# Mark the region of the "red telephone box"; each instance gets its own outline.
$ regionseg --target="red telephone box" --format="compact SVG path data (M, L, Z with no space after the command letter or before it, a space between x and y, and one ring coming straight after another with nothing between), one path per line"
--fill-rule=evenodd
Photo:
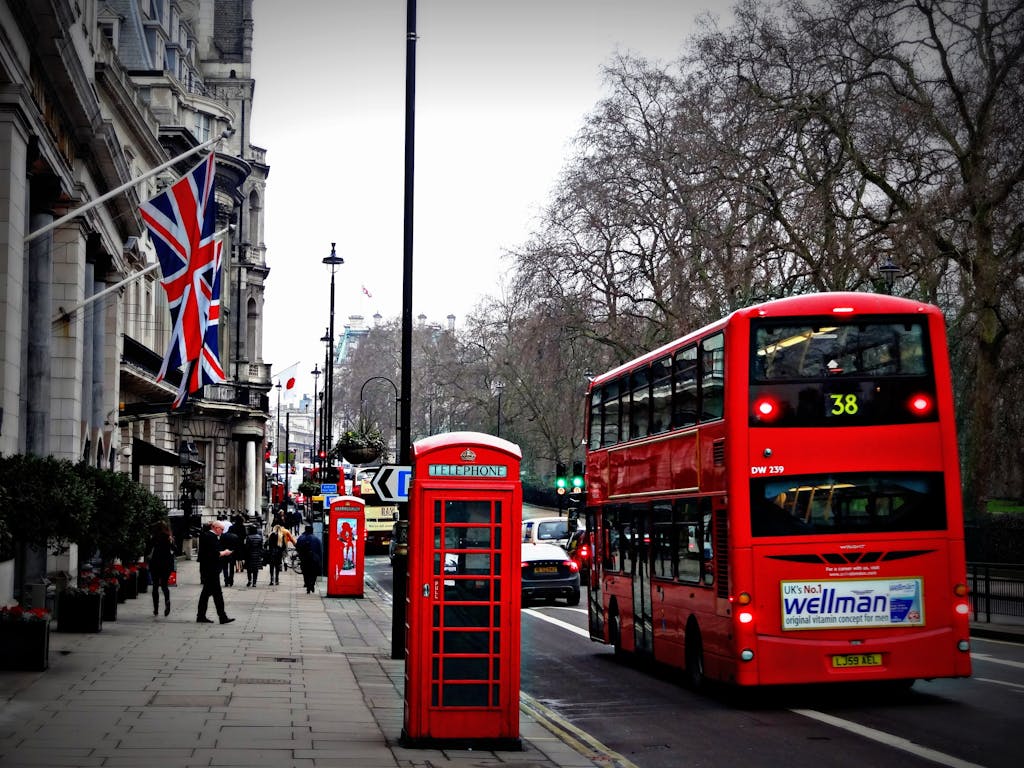
M365 521L365 503L360 497L342 496L333 499L329 510L326 559L327 565L327 597L363 597Z
M521 749L519 726L520 665L521 543L522 495L520 473L521 451L517 445L496 437L469 431L432 436L412 445L412 480L410 492L409 566L403 744L411 747Z

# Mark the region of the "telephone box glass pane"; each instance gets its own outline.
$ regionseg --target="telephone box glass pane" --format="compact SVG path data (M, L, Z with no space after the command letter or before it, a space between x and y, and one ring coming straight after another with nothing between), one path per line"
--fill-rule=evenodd
M444 624L446 628L469 627L477 627L484 628L489 627L489 607L485 605L455 604L444 606Z
M445 602L462 601L491 601L491 580L473 579L446 579L444 587L444 598Z
M488 653L488 646L489 632L473 632L445 631L444 636L444 653ZM497 652L497 646L494 651Z
M443 681L488 680L488 672L489 668L488 657L478 658L445 658L443 670Z
M441 706L466 706L483 707L488 706L489 697L488 693L489 686L485 684L444 684L442 691L443 701Z
M491 514L491 501L475 501L462 500L458 501L445 501L445 523L481 523L488 524L492 523Z

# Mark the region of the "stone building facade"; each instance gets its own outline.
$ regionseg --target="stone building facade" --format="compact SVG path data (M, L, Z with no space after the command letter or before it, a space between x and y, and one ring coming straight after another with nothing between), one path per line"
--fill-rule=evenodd
M262 511L262 458L271 380L261 352L264 284L268 274L263 233L265 187L269 170L263 149L250 143L254 82L251 76L252 0L6 0L0 4L0 452L50 455L131 473L166 501L173 521L181 513L180 483L184 470L202 479L194 510L209 518L233 510ZM194 167L211 149L216 151L217 229L224 245L219 345L227 382L206 387L177 412L169 409L181 374L156 379L171 334L170 319L153 248L138 211L139 205ZM34 562L22 569L28 578L67 564ZM4 566L0 563L0 599L4 596ZM181 155L181 159L155 174L151 173Z

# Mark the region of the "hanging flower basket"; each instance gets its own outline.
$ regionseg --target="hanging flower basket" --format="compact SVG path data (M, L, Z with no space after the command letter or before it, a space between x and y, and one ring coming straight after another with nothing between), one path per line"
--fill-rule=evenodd
M364 464L372 462L380 458L386 449L386 442L381 431L378 427L362 421L357 428L346 430L340 437L336 447L339 454L351 464Z
M364 464L372 462L376 460L381 456L380 451L375 448L363 446L342 447L342 456L350 463L356 465Z

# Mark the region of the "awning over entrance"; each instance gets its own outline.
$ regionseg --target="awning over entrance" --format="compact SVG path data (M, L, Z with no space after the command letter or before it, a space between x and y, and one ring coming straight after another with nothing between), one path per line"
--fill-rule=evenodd
M181 466L179 455L174 452L161 448L136 436L132 442L132 478L137 481L139 477L139 466L170 466L177 467ZM200 468L204 466L203 462L190 458L188 464L189 468Z

